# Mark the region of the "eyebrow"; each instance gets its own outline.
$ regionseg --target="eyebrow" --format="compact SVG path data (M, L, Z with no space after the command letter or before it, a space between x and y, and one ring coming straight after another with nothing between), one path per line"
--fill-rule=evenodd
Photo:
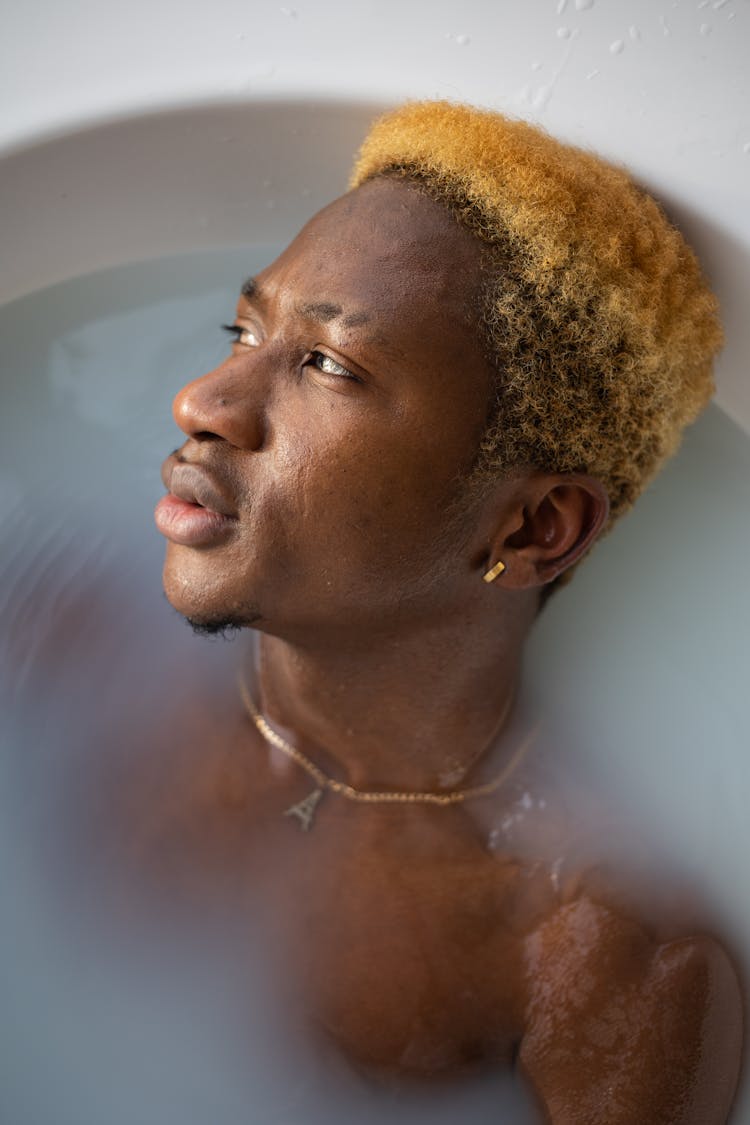
M295 303L295 310L304 318L324 323L327 323L342 316L343 310L341 306L330 302L321 301L319 302Z
M341 305L326 301L295 303L295 310L298 314L306 319L323 323L328 323L343 316L343 321L345 327L356 327L367 323L370 319L370 314L364 311L354 312L345 316ZM241 295L248 299L257 299L261 297L261 292L255 278L249 277L243 283L241 289Z

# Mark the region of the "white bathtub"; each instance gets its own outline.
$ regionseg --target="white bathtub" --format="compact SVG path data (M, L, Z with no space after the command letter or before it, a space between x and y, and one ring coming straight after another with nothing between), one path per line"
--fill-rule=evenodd
M643 5L570 2L519 8L516 4L418 6L399 24L397 7L387 4L344 25L325 4L255 13L253 30L239 4L211 5L231 29L209 35L199 16L165 4L139 12L166 50L152 58L128 23L125 64L82 66L83 9L68 12L69 74L56 100L41 76L61 65L53 49L57 16L29 47L21 13L15 45L42 86L0 130L2 401L0 425L0 596L13 652L2 668L15 703L0 766L0 874L16 906L0 954L13 967L3 1021L14 1025L0 1105L39 1125L58 1122L212 1120L219 1122L317 1120L327 1104L280 1099L289 1078L259 1029L253 1082L265 1117L248 1110L244 1083L220 1048L226 1011L209 984L186 990L179 965L165 981L161 962L156 1006L146 957L139 964L139 985L89 954L101 935L71 920L68 894L52 890L49 847L70 791L70 764L83 761L45 716L46 701L70 691L84 710L92 686L115 715L123 675L147 708L155 659L190 661L195 642L167 612L158 589L161 547L149 524L161 457L176 442L168 404L178 385L216 360L222 347L213 326L229 316L236 285L344 187L351 155L376 109L405 94L458 96L529 114L559 133L627 158L664 199L704 259L725 307L729 343L720 371L719 403L692 429L678 458L543 615L529 651L529 680L566 709L581 760L607 775L699 882L746 972L750 971L750 898L744 856L750 852L750 703L748 699L750 612L746 573L750 549L750 397L747 380L748 231L742 192L750 167L740 109L720 120L713 85L734 82L735 40L749 25L747 4L676 5L659 14ZM123 615L122 641L110 651L112 677L84 665L52 682L43 647L48 621L74 607L84 586L117 592ZM462 1106L402 1107L404 1120L491 1120L508 1089L488 1086ZM236 53L244 35L266 43L240 96ZM388 82L376 66L383 57L413 70ZM17 65L9 81L26 94L27 69ZM359 1104L360 1120L379 1120L382 1108ZM683 103L664 108L658 92L676 91ZM145 637L152 659L132 667ZM750 1123L747 1097L733 1119ZM700 96L704 120L684 107ZM179 58L168 53L169 36L183 44ZM500 94L488 93L505 67ZM200 1016L201 1033L184 1032Z

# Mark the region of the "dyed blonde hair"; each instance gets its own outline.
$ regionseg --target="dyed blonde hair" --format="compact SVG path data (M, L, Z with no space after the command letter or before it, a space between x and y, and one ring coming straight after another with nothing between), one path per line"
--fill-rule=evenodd
M496 372L497 392L476 466L479 477L508 473L520 465L553 472L584 472L601 480L610 498L609 527L631 504L678 445L683 428L695 418L713 393L712 360L722 341L716 301L702 277L695 256L657 204L624 171L587 152L556 141L540 129L498 113L445 102L409 103L377 121L363 144L351 177L352 188L378 176L405 178L445 204L457 220L485 244L486 271L482 320L489 356Z

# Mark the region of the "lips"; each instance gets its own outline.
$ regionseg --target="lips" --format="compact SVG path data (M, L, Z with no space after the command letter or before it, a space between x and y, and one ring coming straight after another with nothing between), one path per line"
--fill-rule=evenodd
M158 502L155 511L155 521L158 528L170 541L184 546L203 547L214 545L227 539L234 531L238 522L236 508L210 473L198 465L178 461L174 453L163 463L162 478L169 493Z
M235 509L206 470L196 465L182 462L175 462L169 457L165 465L165 484L172 495L186 502L231 518L236 518L237 514Z

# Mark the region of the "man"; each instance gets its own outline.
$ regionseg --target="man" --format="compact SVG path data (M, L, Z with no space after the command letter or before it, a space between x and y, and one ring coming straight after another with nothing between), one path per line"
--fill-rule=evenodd
M377 1070L422 1075L454 1072L476 1061L519 1062L550 1121L717 1124L727 1119L739 1071L743 1019L736 975L722 948L707 936L662 942L586 878L561 886L550 863L528 866L508 842L488 846L486 824L501 822L509 784L529 747L512 715L525 639L544 599L642 490L711 393L710 362L721 339L714 304L689 250L655 205L620 172L521 123L464 107L430 103L405 107L376 124L360 155L351 192L316 215L280 257L242 288L227 362L179 392L173 411L186 441L166 462L157 524L168 540L164 579L168 599L201 632L248 626L260 634L255 685L244 690L249 716L212 727L212 751L242 778L233 838L217 815L217 837L235 840L283 932L304 1006L351 1056ZM274 857L271 874L257 868L258 849Z

